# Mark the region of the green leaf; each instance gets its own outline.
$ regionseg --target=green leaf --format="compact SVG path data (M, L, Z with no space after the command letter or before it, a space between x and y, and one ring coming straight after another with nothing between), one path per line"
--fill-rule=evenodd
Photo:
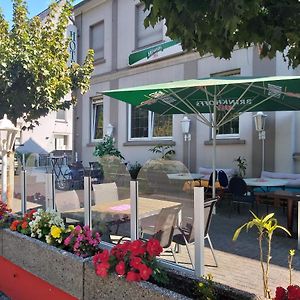
M274 214L275 213L271 213L269 214L265 217L263 218L262 223L264 223L268 221L269 219L273 218Z
M236 230L232 239L234 241L236 241L242 229L247 226L247 223L243 225Z

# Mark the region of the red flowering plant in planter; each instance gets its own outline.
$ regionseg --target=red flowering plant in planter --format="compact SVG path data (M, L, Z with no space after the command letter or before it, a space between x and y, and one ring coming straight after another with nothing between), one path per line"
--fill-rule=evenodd
M63 242L63 243L67 250L74 253L74 254L84 258L87 257L95 255L99 250L98 246L101 240L100 235L101 234L97 232L93 232L88 226L83 226L77 225L71 232L68 236L66 236Z
M276 290L276 294L274 300L299 300L300 298L300 287L297 285L289 285L286 290L282 287L277 287Z
M35 214L36 210L31 210L22 217L17 218L11 222L10 227L10 228L12 231L16 231L26 235L30 235L31 233L31 229L29 225L29 224L34 218L34 212Z
M11 209L9 209L5 203L0 200L0 228L3 227L9 223L9 219L11 218Z
M113 247L110 252L107 250L96 254L93 258L96 274L101 277L106 277L110 272L114 272L121 277L125 277L127 281L136 281L147 280L151 277L157 282L167 282L167 275L160 269L156 258L163 250L158 240L151 239L148 241L137 240L120 243Z

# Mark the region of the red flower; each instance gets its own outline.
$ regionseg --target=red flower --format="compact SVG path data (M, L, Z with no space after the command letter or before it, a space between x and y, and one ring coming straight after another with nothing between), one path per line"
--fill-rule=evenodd
M153 270L152 272L152 269L143 264L140 264L138 268L140 272L140 275L143 280L148 280L152 274Z
M123 260L128 250L128 243L123 243L125 244L119 244L113 247L113 249L111 251L111 255L115 256L116 257L118 261Z
M28 227L28 223L25 221L24 221L21 226L23 228L21 229L26 229Z
M127 274L126 279L128 281L140 281L140 279L141 279L139 274L133 271L129 271Z
M160 255L160 254L163 250L158 240L154 239L150 239L147 243L146 249L147 249L148 254L152 257Z
M133 257L130 261L130 266L136 269L138 269L142 262L142 259L139 257Z
M98 264L96 268L96 274L101 277L106 277L108 274L108 270L110 266L108 262L105 262Z
M129 251L131 252L132 256L137 256L145 254L146 251L144 242L140 240L136 240L129 243L128 248Z
M101 262L108 262L109 258L109 252L106 248L102 253L99 253L98 257Z
M120 261L116 266L116 267L115 269L118 275L124 275L125 273L125 265L124 261Z
M19 226L19 222L20 221L16 220L15 221L14 220L10 226L10 228L12 231L16 231L17 229L18 224Z
M288 300L299 300L300 298L300 287L296 285L291 285L287 287L288 295Z
M286 290L282 287L277 287L276 290L276 292L274 300L285 300L287 299Z
M95 266L96 268L97 264L99 264L103 262L108 262L109 258L109 252L108 250L104 250L101 252L99 252L93 256L93 262Z

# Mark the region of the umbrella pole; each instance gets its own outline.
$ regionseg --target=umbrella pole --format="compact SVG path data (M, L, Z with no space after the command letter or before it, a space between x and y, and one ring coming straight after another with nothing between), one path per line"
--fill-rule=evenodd
M216 110L217 100L216 95L214 95L214 99L213 116L213 122L212 126L213 134L212 139L213 137L213 153L212 162L213 180L212 193L212 197L215 198L216 194L216 186L215 188L216 182L216 176L215 172L216 168L216 139L217 121Z

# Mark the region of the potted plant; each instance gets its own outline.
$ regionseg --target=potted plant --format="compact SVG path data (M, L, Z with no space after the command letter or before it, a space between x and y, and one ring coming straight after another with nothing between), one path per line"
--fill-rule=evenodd
M106 136L108 135L104 136L103 141L100 142L96 144L95 149L93 153L93 155L97 157L110 156L114 156L124 160L124 158L119 150L115 147L115 143L114 139L110 136Z
M129 162L128 166L128 170L130 174L132 180L137 180L138 174L140 170L142 167L142 165L140 163L136 162L134 164L130 164Z
M234 158L234 162L236 162L238 170L236 175L242 178L244 178L246 173L247 163L246 159L243 157L240 156L235 159Z

